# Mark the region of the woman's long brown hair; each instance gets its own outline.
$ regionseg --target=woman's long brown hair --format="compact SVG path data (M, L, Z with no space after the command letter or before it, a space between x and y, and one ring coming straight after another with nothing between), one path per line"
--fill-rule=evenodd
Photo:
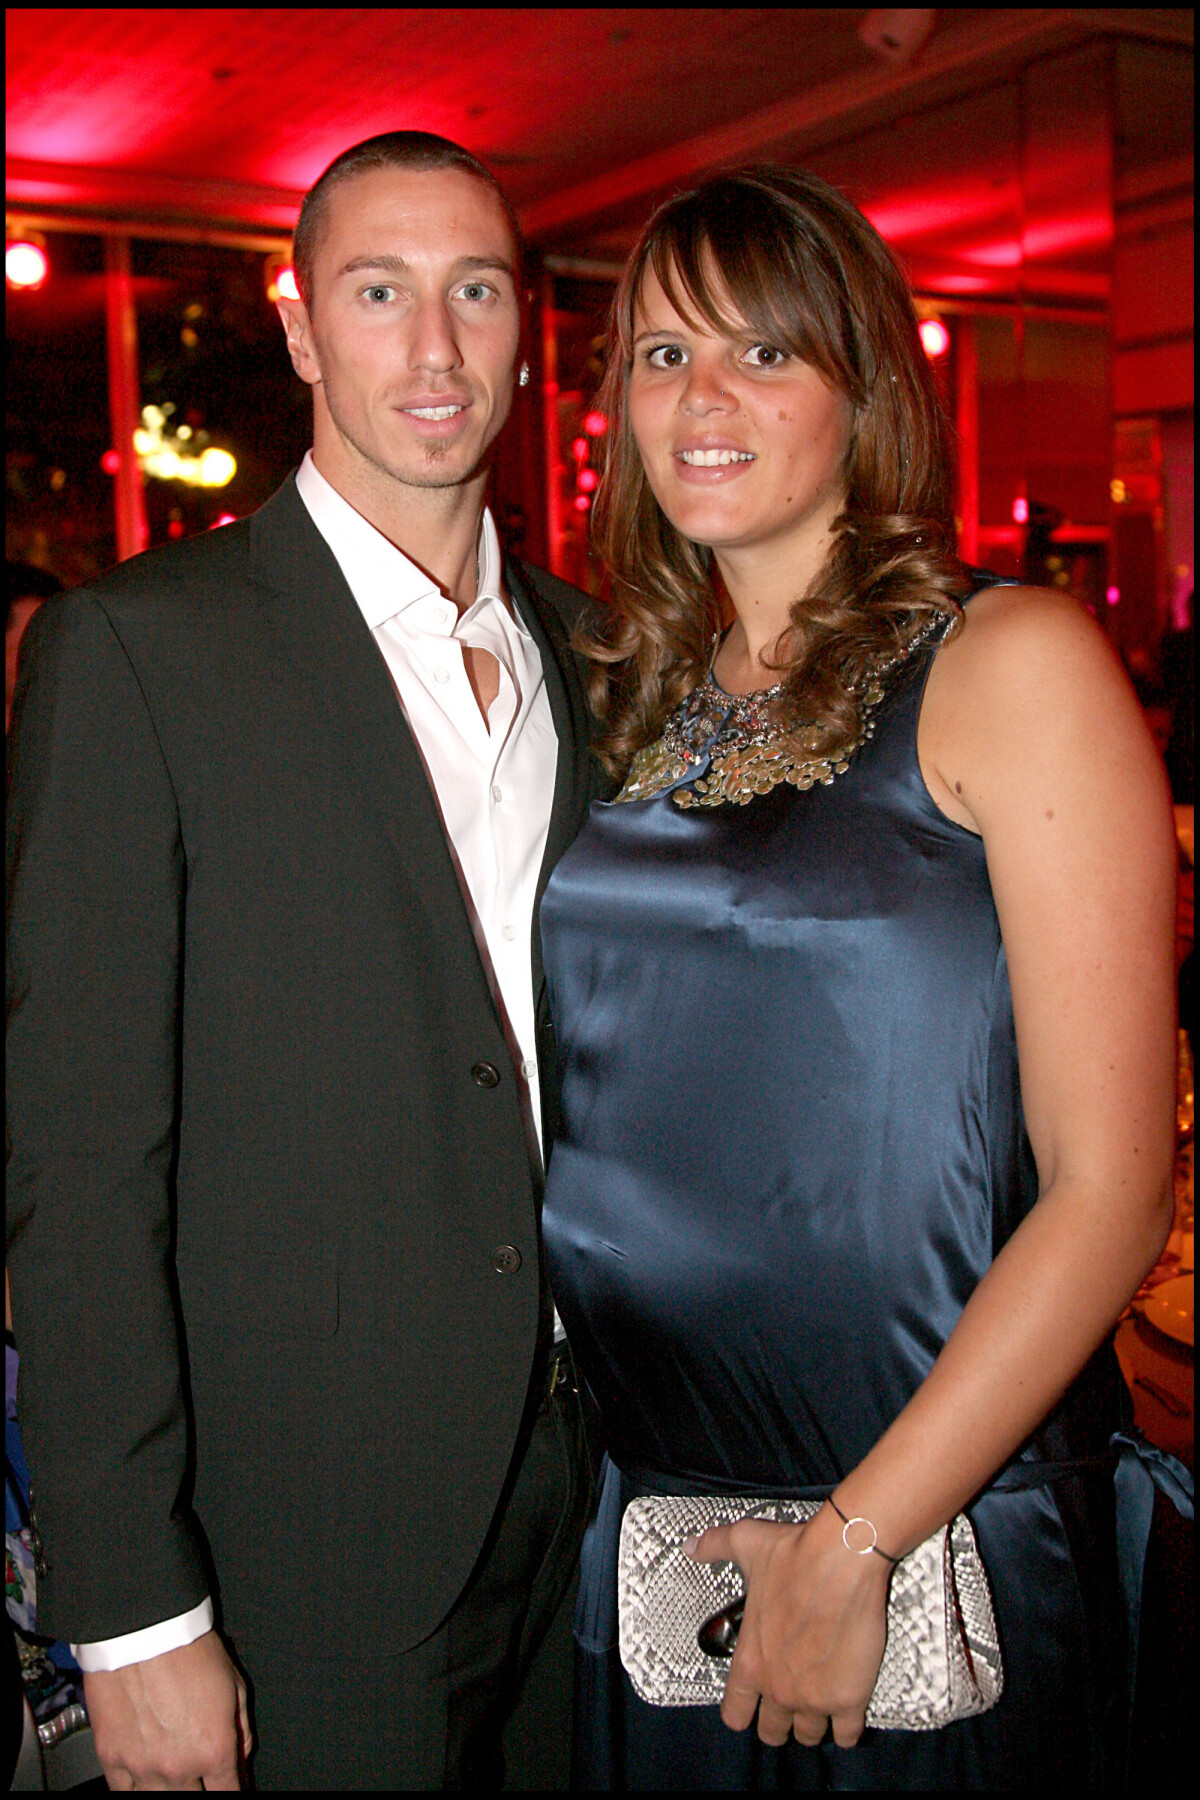
M789 627L777 647L781 725L801 733L807 750L830 755L857 742L872 666L903 650L936 611L957 624L969 582L954 547L945 425L904 275L889 248L864 216L838 191L807 171L759 165L718 175L658 208L642 232L613 298L607 366L596 404L609 421L594 519L595 545L615 578L612 604L578 645L591 662L592 701L606 728L598 750L610 772L622 775L639 748L656 738L669 714L707 672L723 615L712 551L681 536L657 505L631 432L627 399L637 301L645 273L651 268L677 311L720 332L744 331L807 362L850 399L856 412L845 469L846 499L822 570L792 602Z

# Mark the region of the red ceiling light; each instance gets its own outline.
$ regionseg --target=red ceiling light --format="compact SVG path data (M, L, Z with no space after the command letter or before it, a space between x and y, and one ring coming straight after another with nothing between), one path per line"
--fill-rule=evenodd
M944 323L938 318L931 317L921 320L919 327L919 334L925 354L931 361L938 360L947 353L950 343L949 333Z
M100 460L100 466L105 473L111 476L116 476L120 466L120 459L119 452L115 449L109 449L102 456Z
M1029 515L1028 500L1023 496L1017 496L1012 503L1012 517L1015 523L1022 525L1027 524Z
M34 291L43 285L49 273L49 267L44 238L38 232L22 231L18 236L6 237L6 282L9 287L21 291Z
M588 468L581 470L578 476L577 486L584 492L592 492L598 484L598 476L595 470Z
M581 513L585 513L589 510L591 502L585 494L577 494L574 501L574 506L575 510Z
M584 418L583 425L584 432L591 437L600 437L607 431L608 421L602 412L594 410L588 412Z

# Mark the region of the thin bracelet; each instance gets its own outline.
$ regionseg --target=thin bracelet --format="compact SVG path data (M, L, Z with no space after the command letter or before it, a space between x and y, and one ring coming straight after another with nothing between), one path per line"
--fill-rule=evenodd
M830 1495L828 1502L843 1523L842 1540L846 1548L854 1554L865 1555L874 1552L894 1567L898 1566L899 1559L891 1556L879 1547L877 1529L871 1521L861 1516L849 1518L843 1513ZM862 1523L872 1531L872 1543L859 1549L850 1544L847 1534L851 1526Z

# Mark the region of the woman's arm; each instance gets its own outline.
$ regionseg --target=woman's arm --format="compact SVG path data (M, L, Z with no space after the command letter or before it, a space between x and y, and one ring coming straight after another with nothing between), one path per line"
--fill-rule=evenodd
M948 814L982 835L1010 971L1026 1122L1039 1173L1040 1199L981 1281L925 1383L874 1448L835 1490L841 1512L873 1520L881 1549L900 1557L953 1515L1035 1430L1106 1335L1161 1249L1170 1225L1174 1105L1174 842L1166 780L1128 682L1099 631L1073 603L1038 589L994 589L973 600L963 634L939 654L930 677L920 727L920 758L933 796ZM830 1717L838 1743L856 1742L882 1653L888 1564L847 1552L836 1515L828 1506L802 1531L753 1524L704 1535L703 1556L734 1555L749 1576L750 1598L722 1715L736 1729L749 1723L761 1693L760 1736L818 1742Z

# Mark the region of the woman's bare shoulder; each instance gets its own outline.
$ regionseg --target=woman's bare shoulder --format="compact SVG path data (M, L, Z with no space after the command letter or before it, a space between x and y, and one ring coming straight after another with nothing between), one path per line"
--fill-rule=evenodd
M1078 601L1050 590L1021 586L982 590L967 605L962 630L938 653L931 671L920 726L920 754L931 790L947 812L983 830L990 801L1007 792L1017 806L1045 770L1104 766L1153 783L1157 778L1152 746L1131 683L1106 635Z
M981 707L988 716L997 707L1005 716L1031 705L1054 713L1092 706L1102 695L1117 704L1122 712L1137 708L1131 686L1106 635L1080 603L1070 596L1035 586L1008 586L983 589L966 604L962 628L938 655L930 679L930 699L936 710L941 704L970 713Z

